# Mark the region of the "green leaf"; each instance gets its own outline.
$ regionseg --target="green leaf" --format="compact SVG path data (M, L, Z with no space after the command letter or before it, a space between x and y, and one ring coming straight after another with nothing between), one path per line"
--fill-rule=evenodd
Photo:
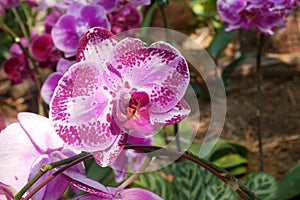
M210 55L215 58L219 57L223 52L226 48L229 43L233 40L237 32L236 31L232 32L226 32L224 26L222 26L222 27L218 29L216 35L215 35L213 40L207 50Z
M201 194L201 198L198 199L205 200L214 200L212 199L221 200L235 200L237 199L237 195L229 186L222 182L218 183L220 184L215 184L210 186Z
M278 199L289 199L296 196L300 194L300 162L298 162L295 166L291 168L289 172L285 175L279 185L278 191L277 195Z
M234 176L242 175L243 174L247 173L248 169L247 170L247 166L243 165L239 166L238 166L231 169L227 169L230 174Z
M278 188L278 184L275 177L272 174L264 172L259 172L261 173L250 173L246 178L244 181L244 185L255 191L258 196L262 199L265 200L274 199L276 195L276 192Z
M233 153L238 154L244 157L245 157L249 154L249 150L244 146L237 143L224 140L219 140L216 144L212 150L206 157L209 161L213 161L218 159L229 154Z
M247 164L247 159L238 154L231 154L224 156L214 161L213 162L213 163L222 168L230 168L238 166L243 164Z

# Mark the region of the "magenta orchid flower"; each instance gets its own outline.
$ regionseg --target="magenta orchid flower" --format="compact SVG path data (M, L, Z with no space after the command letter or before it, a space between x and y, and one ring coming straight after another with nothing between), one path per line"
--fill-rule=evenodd
M29 66L29 61L27 57L23 52L21 48L17 43L13 43L9 51L11 55L11 57L7 60L5 62L3 66L5 72L8 77L12 82L14 84L22 83L24 81L29 78L32 78L32 71ZM21 38L21 42L25 49L28 46L26 41L25 38Z
M61 13L59 11L55 10L54 10L48 15L47 16L44 21L45 31L46 33L50 33L50 35L53 27L61 16Z
M81 37L89 28L98 26L110 29L110 25L106 15L107 14L104 8L98 5L86 5L78 3L73 3L68 9L66 14L60 17L56 24L54 26L51 33L55 46L60 50L64 52L66 57L70 57L75 55L79 41Z
M227 31L231 31L236 30L242 28L248 29L251 27L255 27L261 32L265 34L274 34L274 27L283 27L285 23L284 22L284 18L291 14L292 9L296 6L298 0L218 0L217 5L220 16L224 19L226 23L225 25Z
M70 67L72 65L76 62L74 61L70 61L63 58L62 58L57 62L56 72L50 74L43 84L41 90L41 94L44 101L48 104L49 104L51 99L53 95L53 93L60 79L64 74Z
M71 199L74 200L128 200L138 200L142 199L153 200L162 200L162 198L155 194L151 192L144 189L138 188L134 188L124 189L122 185L116 188L112 187L107 187L94 180L93 180L86 176L77 173L77 174L73 172L68 172L63 175L70 181L70 182L80 189L84 191L90 193Z
M180 52L170 45L164 42L157 42L147 47L140 39L126 38L120 41L109 31L100 27L95 27L86 32L80 42L77 54L78 63L74 64L60 80L50 103L50 118L53 122L57 134L69 145L80 150L92 152L98 164L102 166L110 165L118 156L126 143L128 134L135 137L145 138L154 134L157 129L163 126L178 123L189 114L190 108L183 98L189 82L189 73L187 64Z
M142 20L142 15L139 11L137 7L133 5L129 5L127 6L122 8L109 14L109 18L111 25L112 26L111 31L116 34L120 33L124 31L140 27Z
M41 68L46 68L54 66L57 62L61 56L61 52L55 47L52 39L50 34L46 33L43 34L35 37L32 41L30 45L30 51L35 59L40 62L39 63L38 66Z
M14 123L10 125L0 133L0 157L2 161L0 164L0 182L3 184L8 185L16 191L18 191L40 170L42 165L44 164L53 162L75 155L73 151L66 147L60 137L56 135L48 119L33 113L19 113L18 116L19 123ZM63 194L69 184L65 177L59 175L32 197L33 200L48 199L59 199ZM84 173L84 169L82 165L75 165L77 166L69 170L78 173ZM40 179L36 184L46 178L52 172L47 172L47 174Z

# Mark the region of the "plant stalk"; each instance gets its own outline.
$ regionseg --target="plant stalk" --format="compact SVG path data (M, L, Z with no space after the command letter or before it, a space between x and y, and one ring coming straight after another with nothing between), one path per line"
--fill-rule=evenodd
M257 53L256 58L256 104L256 115L257 135L259 149L258 162L258 169L260 172L264 171L263 164L263 146L262 142L261 125L261 85L263 77L262 76L262 69L261 64L262 50L263 46L264 34L260 33L258 33Z
M238 179L231 175L225 170L209 162L204 159L200 158L188 151L184 153L173 150L155 146L133 145L126 145L124 149L131 149L139 151L146 153L154 152L158 150L160 150L161 155L165 156L168 155L172 155L179 156L182 158L184 158L189 160L204 168L212 173L216 176L222 181L233 189L241 198L245 200L250 199L247 197L249 197L254 200L260 200L260 199L256 194L256 193L249 189L241 183Z
M83 152L79 154L72 157L68 158L55 162L47 164L44 164L40 170L25 186L15 195L14 200L20 200L25 193L25 192L29 190L32 185L37 182L39 178L40 178L47 172L55 168L69 163L77 160L89 154L85 152Z

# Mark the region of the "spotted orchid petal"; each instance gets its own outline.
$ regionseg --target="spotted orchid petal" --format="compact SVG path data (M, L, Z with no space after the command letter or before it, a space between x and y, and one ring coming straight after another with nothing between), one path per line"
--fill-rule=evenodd
M101 66L106 67L109 62L111 58L112 51L114 47L119 40L117 39L113 33L104 28L100 27L96 27L89 29L82 37L79 43L77 53L77 61L81 61L92 60L97 63Z
M72 66L69 70L60 80L50 103L50 118L54 123L55 130L65 143L80 150L89 151L97 151L106 149L111 146L118 136L112 133L113 131L110 125L112 116L111 113L114 99L112 98L113 94L109 87L105 79L101 78L105 72L93 63L85 62L80 62ZM106 75L108 81L119 81L114 79L116 77L110 77Z
M68 180L75 186L80 189L89 193L92 195L97 195L99 198L112 199L113 197L112 193L111 195L109 189L100 183L86 176L79 173L77 173L73 171L67 171L62 175Z
M119 134L116 139L110 147L106 149L101 151L97 151L93 153L95 160L100 166L104 167L108 166L114 162L122 151L126 143L127 139L127 135L125 134Z
M122 189L110 187L106 187L100 183L85 176L84 175L72 172L67 172L63 174L70 182L80 189L89 193L91 193L85 195L74 198L73 200L88 200L92 199L97 200L105 199L108 200L119 199L134 200L146 198L150 200L162 200L162 198L155 194L149 191L142 189L138 188Z
M54 130L50 123L49 119L45 117L32 113L23 112L18 114L18 119L22 128L23 128L35 147L40 153L48 153L46 152L62 149L64 144L61 138L57 135L56 135Z
M31 166L35 159L40 155L33 145L28 137L22 128L18 123L15 123L10 125L5 129L1 131L0 136L0 157L2 161L0 164L0 179L4 184L9 185L14 187L14 189L18 191L27 183L29 174L31 169Z
M151 124L153 124L155 126L166 126L168 125L175 124L183 120L190 112L190 108L187 102L183 99L180 101L179 101L177 105L172 109L167 112L162 114L160 113L151 113Z
M117 69L122 76L123 82L126 88L131 89L137 89L145 92L149 95L150 101L152 104L151 111L155 113L160 113L168 111L176 105L178 101L182 99L189 82L189 75L187 63L180 53L180 52L170 45L164 42L157 42L148 47L139 39L126 38L118 43L114 51L113 59L111 62L112 66Z

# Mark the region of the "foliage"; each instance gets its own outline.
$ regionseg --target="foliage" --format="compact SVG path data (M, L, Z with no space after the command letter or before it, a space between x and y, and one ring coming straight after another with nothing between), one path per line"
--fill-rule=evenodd
M277 195L276 194L277 199L289 199L295 197L300 196L300 189L299 191L300 185L300 162L298 162L295 166L290 169L288 173L284 176L282 180L279 184L278 188Z
M278 184L275 177L272 174L264 172L259 172L261 173L250 173L246 178L244 181L244 184L256 192L259 197L265 200L267 200L274 199L278 188Z
M180 160L157 172L152 172L141 174L137 180L132 184L136 187L140 187L149 189L162 197L167 200L177 199L184 200L188 200L193 199L197 200L216 199L237 199L237 195L230 187L219 180L212 174L206 170L188 161Z
M225 169L231 174L236 176L239 175L245 174L247 171L247 164L248 162L246 157L248 156L249 152L249 150L244 146L237 143L232 142L224 140L219 140L216 144L212 150L205 158L216 165ZM200 144L195 143L191 146L190 150L195 153L200 151Z

